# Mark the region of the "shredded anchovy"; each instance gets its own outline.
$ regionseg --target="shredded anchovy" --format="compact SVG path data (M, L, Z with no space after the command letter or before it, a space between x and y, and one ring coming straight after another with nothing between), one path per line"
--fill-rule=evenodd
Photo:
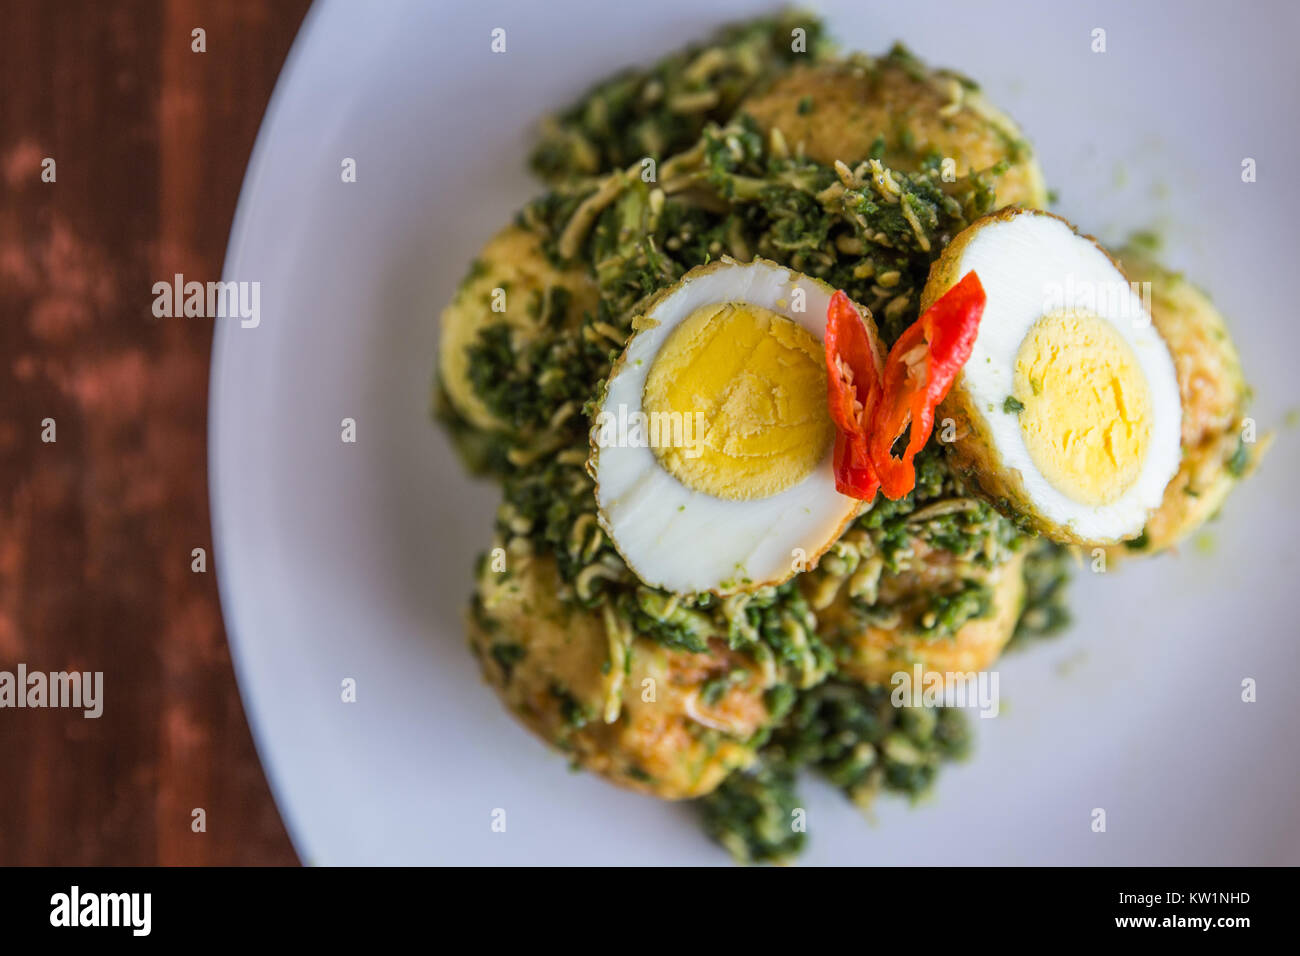
M602 604L602 615L608 642L608 670L606 676L602 717L606 724L615 723L619 718L622 706L623 690L634 634L628 623L609 602Z

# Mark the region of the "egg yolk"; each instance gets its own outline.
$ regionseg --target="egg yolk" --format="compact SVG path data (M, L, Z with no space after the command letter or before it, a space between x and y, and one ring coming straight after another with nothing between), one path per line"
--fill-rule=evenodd
M1015 365L1014 398L1024 407L1018 412L1024 440L1033 463L1052 486L1075 501L1091 505L1105 505L1117 499L1138 480L1151 438L1151 398L1146 379L1129 344L1109 322L1090 312L1067 310L1044 315L1031 327L1020 346Z
M811 473L826 454L834 434L828 412L824 355L820 341L796 322L764 308L733 301L705 306L692 313L666 339L648 374L642 398L644 411L653 419L656 413L704 423L695 444L658 442L653 449L663 467L686 486L715 497L736 500L764 498L796 485Z

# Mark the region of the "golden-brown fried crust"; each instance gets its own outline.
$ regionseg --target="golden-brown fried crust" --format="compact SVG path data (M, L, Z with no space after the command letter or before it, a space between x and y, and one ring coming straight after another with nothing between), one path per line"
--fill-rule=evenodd
M499 421L476 394L470 380L467 347L475 343L481 331L489 325L505 322L525 341L535 331L537 319L529 307L531 299L551 288L563 288L571 295L564 320L576 329L584 312L595 309L598 293L594 282L584 269L557 270L544 256L538 236L516 225L509 225L487 243L476 258L476 266L441 313L439 363L439 378L453 407L471 426L490 431L508 430L511 423ZM492 298L495 289L504 290L506 307L504 312L492 311Z
M891 168L915 172L926 154L954 159L957 176L1006 161L1010 168L997 180L996 193L998 205L1017 204L1038 208L1047 205L1047 193L1041 171L1019 128L980 94L969 89L951 75L936 71L917 72L887 59L855 58L845 61L795 69L777 79L769 88L741 104L740 111L753 117L766 133L778 128L790 149L828 166L838 160L851 166L869 157L881 137L884 143L883 163Z
M747 765L754 757L752 738L770 722L761 677L752 661L716 640L706 654L671 649L648 637L633 636L627 674L611 673L609 634L602 609L584 610L560 601L561 583L552 558L515 559L519 566L508 575L483 570L478 588L483 610L470 621L470 641L488 681L525 726L570 756L579 765L625 787L670 800L699 797L713 790L732 770ZM709 702L700 695L707 681L733 675L724 692ZM520 647L524 655L505 667L496 646ZM619 702L615 721L604 720L612 686ZM570 714L575 704L584 714L585 724L575 728Z
M986 573L985 582L993 589L990 614L966 622L951 635L934 637L924 633L914 619L902 619L890 626L864 624L844 592L819 615L825 636L836 648L841 675L867 684L888 685L895 672L910 671L918 662L926 673L974 673L991 666L1011 638L1024 603L1023 554L1017 554ZM881 582L880 600L905 605L909 598L922 597L950 582L954 571L946 564L944 552L932 552L918 561L921 571Z
M1249 396L1238 355L1223 318L1206 295L1181 276L1163 268L1141 250L1129 248L1119 254L1132 281L1151 283L1151 308L1153 324L1164 339L1173 357L1182 406L1181 467L1166 489L1161 505L1149 516L1141 552L1120 545L1109 550L1108 556L1116 559L1166 550L1185 539L1217 512L1241 475L1234 475L1227 464L1239 447L1239 435ZM1244 470L1253 467L1266 443L1259 443Z

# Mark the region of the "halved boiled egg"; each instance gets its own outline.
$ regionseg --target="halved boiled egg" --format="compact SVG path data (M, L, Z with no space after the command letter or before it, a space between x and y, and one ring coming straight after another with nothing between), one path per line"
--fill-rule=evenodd
M677 593L730 593L781 582L814 563L859 511L860 501L837 492L832 463L834 427L828 412L823 336L833 288L763 259L744 264L725 258L695 269L651 300L633 323L634 333L613 369L591 431L592 453L587 466L595 480L600 522L627 563L645 583ZM882 355L870 312L860 308L879 365Z
M956 237L933 267L922 297L923 310L969 272L976 271L987 298L973 351L936 417L936 430L947 416L956 424L952 450L957 464L997 504L1021 514L1050 538L1080 544L1104 544L1138 536L1180 464L1181 405L1174 365L1141 294L1097 243L1055 215L1033 210L1007 209L978 220Z

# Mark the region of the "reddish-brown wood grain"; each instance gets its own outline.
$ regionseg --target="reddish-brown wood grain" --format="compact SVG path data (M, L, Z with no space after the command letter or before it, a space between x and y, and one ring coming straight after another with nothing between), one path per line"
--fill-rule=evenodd
M96 720L66 709L0 709L0 864L283 864L295 860L257 760L234 682L212 567L206 472L207 386L212 320L153 318L151 285L180 271L189 279L218 279L247 158L277 75L307 6L307 0L0 0L0 514L0 669L103 671L103 716ZM194 547L208 551L208 573L190 571ZM57 441L42 442L42 419L55 419ZM206 30L206 53L191 51L194 28ZM56 182L41 182L42 162L55 159ZM206 833L191 829L196 807L206 813Z

